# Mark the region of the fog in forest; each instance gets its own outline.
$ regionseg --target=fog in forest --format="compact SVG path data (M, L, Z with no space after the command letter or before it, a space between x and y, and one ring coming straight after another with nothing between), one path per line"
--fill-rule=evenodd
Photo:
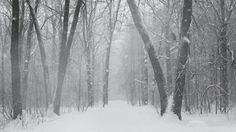
M236 0L0 0L0 131L7 132L50 132L54 131L61 132L71 131L106 132L143 132L148 130L152 132L157 131L175 131L188 132L195 131L216 132L226 130L230 132L236 131L236 46Z

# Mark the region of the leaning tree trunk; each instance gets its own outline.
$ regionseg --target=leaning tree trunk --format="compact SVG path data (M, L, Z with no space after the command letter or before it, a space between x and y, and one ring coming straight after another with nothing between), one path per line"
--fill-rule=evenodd
M12 24L11 47L10 51L11 57L11 62L12 78L11 76L12 82L12 98L13 104L12 102L13 114L13 119L15 119L19 116L22 115L22 110L21 93L20 76L19 57L19 0L13 0L12 3L12 15L13 19L12 20Z
M164 76L163 71L161 67L160 63L156 55L156 53L151 40L149 36L147 31L142 22L140 13L137 6L135 2L135 0L127 0L133 19L135 25L144 43L145 47L146 50L149 56L153 69L159 92L160 97L161 109L161 115L163 115L165 113L167 105L167 96L165 91L166 87L165 77Z
M177 67L176 72L175 87L173 101L172 111L177 115L180 120L182 119L181 114L182 101L185 83L185 80L186 66L189 54L189 48L190 42L188 36L190 35L188 34L191 22L192 10L192 0L184 0L183 11L183 16L181 26L180 42L177 60Z
M63 83L65 75L65 69L63 65L64 64L63 61L65 61L65 56L64 54L66 45L68 30L69 13L69 10L70 0L65 0L64 11L63 27L62 32L60 44L59 62L58 67L57 82L57 86L55 98L54 103L54 114L55 112L58 116L60 112L61 97L62 91L62 89Z
M61 47L60 55L59 60L58 77L58 81L57 85L56 96L54 102L54 114L55 112L58 116L60 114L60 110L61 98L63 82L65 77L68 62L69 54L70 56L70 51L72 44L75 31L77 26L79 13L80 13L80 8L82 5L82 0L78 0L74 14L72 23L67 43L66 44L66 40L63 40L64 42L60 44L64 44L63 43L66 45L63 47ZM66 8L70 9L69 8L69 3L67 3ZM69 15L69 11L68 9L68 13ZM67 17L69 17L68 15ZM65 22L64 24L66 24ZM66 34L67 36L67 33Z
M40 28L38 24L37 18L36 17L35 12L31 5L29 0L26 1L29 7L31 16L32 18L37 36L39 48L41 57L41 61L43 69L44 84L45 92L45 97L46 95L45 102L46 100L45 104L46 110L48 109L49 101L48 87L49 83L49 73L47 61L45 49L42 37L42 32L41 34Z

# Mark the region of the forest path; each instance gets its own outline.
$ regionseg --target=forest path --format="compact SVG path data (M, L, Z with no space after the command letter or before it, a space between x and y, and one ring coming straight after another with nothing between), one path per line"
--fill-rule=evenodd
M129 105L123 101L110 101L108 107L104 108L99 107L97 108L91 108L86 112L74 112L70 113L57 117L50 121L46 121L46 122L37 126L33 129L29 130L18 130L20 129L11 130L11 132L157 132L212 132L236 132L236 121L230 121L223 116L218 116L208 115L202 116L196 115L192 116L184 115L184 121L179 121L174 115L168 114L162 118L157 114L155 109L151 106L139 107L133 107ZM9 132L8 130L6 128L6 132Z

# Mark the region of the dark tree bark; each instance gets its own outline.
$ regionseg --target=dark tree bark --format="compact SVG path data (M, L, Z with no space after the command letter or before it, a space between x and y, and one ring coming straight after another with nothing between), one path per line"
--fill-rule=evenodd
M82 110L81 109L81 103L82 89L82 56L81 54L79 61L79 68L78 66L79 70L79 79L77 93L77 100L78 98L77 102L78 100L77 107L78 111Z
M42 33L41 33L39 25L36 17L35 12L31 5L29 0L26 0L26 1L28 5L30 10L30 14L32 18L32 19L35 29L37 36L38 43L41 57L41 61L43 69L43 77L44 81L45 95L45 104L46 110L48 109L49 101L48 87L49 83L49 74L48 65L45 49L42 37Z
M68 62L69 54L70 56L70 51L72 44L75 31L77 26L79 13L80 13L80 8L82 5L82 0L78 0L74 14L72 23L68 39L68 42L67 39L68 24L69 14L69 4L70 0L66 0L65 3L64 15L63 29L62 38L61 43L59 59L58 76L57 88L56 92L56 96L54 102L54 114L55 112L58 116L60 114L60 110L61 98L63 82L65 77Z
M220 95L221 93L220 100L220 108L221 112L225 113L227 112L228 104L228 86L227 69L227 34L227 28L228 24L226 20L225 4L225 0L220 0L220 8L221 16L220 20L221 24L219 31L219 36L218 40L219 44L219 48L220 62L219 61L220 69L220 75L219 73L220 79L220 88L221 86Z
M142 23L141 16L137 6L134 0L127 0L133 19L135 25L144 43L145 47L146 50L149 56L153 69L159 92L161 105L161 115L163 115L165 113L167 105L167 96L165 91L166 87L165 77L164 76L163 71L161 67L160 63L156 55L156 53L151 40L149 36L147 31Z
M177 60L177 67L176 72L175 87L173 101L172 111L177 115L180 120L182 119L181 115L181 111L183 95L185 85L185 81L186 67L189 54L189 44L190 46L189 37L189 30L191 22L192 10L192 0L184 0L183 10L183 14L181 26L181 32L179 48Z
M23 49L24 45L24 25L25 9L25 0L21 0L20 3L21 4L20 7L20 11L19 26L19 37L20 35L19 40L19 52L22 54L19 54L20 58L20 69L22 73L23 71L22 72L24 61L23 63L24 57L24 53L23 55L24 51L24 47Z
M10 48L11 59L12 81L12 97L13 105L12 103L13 113L13 119L16 119L17 117L22 115L22 109L21 92L21 88L20 75L19 56L19 0L13 0L12 3L12 26L11 45L11 50Z

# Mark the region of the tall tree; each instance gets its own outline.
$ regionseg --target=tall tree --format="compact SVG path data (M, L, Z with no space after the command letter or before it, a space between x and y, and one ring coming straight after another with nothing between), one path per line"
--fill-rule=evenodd
M44 82L45 94L46 98L45 99L45 103L46 105L45 104L46 109L48 109L49 101L49 93L48 95L49 89L48 91L49 87L49 74L47 58L45 49L43 40L42 35L38 22L38 20L37 20L35 12L32 6L31 5L29 0L26 1L28 5L30 10L30 14L32 18L32 19L35 29L37 36L38 43L41 57L41 62L43 69L43 76Z
M143 79L144 83L142 85L142 95L141 93L142 97L142 103L143 105L147 105L148 103L148 80L149 82L148 77L148 58L146 54L146 52L144 52L144 56L143 61L144 65L142 69Z
M21 0L19 4L20 4L20 9L19 24L19 49L22 54L19 54L20 58L20 69L22 74L22 71L24 62L23 57L24 59L24 53L23 55L24 51L24 48L23 50L24 44L24 36L25 38L24 33L24 26L25 22L24 24L25 20L24 22L25 12L25 0Z
M109 38L106 50L105 68L104 84L103 89L103 106L107 105L108 103L108 91L109 75L109 70L110 54L111 47L113 36L115 29L116 24L119 11L121 0L118 1L117 8L115 12L115 17L113 22L112 19L112 8L113 10L112 6L113 2L114 1L110 0L109 5Z
M64 15L62 32L61 36L60 45L59 62L58 69L57 85L56 94L54 102L54 112L59 115L60 111L60 107L61 99L62 89L65 73L65 71L63 71L63 62L61 61L65 60L65 55L64 55L66 44L68 33L68 28L69 14L69 10L70 0L65 0L64 11Z
M228 20L226 14L225 0L220 0L220 15L222 17L218 19L220 19L220 23L219 36L218 40L219 44L219 48L220 62L219 61L220 69L220 87L222 88L220 91L221 95L220 100L220 107L222 112L226 113L226 112L228 105L228 86L227 69L227 58L228 60L227 51L227 30L228 26L227 22Z
M83 39L85 49L86 61L87 79L87 94L88 92L87 101L89 107L90 105L90 107L94 105L94 69L94 65L93 65L95 60L94 59L94 38L94 19L96 12L97 6L97 2L89 2L85 1L86 9L83 10Z
M192 10L192 0L184 0L183 10L183 14L182 18L181 27L180 39L178 55L177 60L177 66L176 73L175 86L174 95L173 99L174 99L173 103L172 110L178 117L180 120L182 119L181 114L182 101L185 83L185 79L186 67L188 61L189 53L189 47L190 43L189 38L189 31L191 22Z
M21 116L22 112L21 92L21 90L20 74L19 59L19 0L13 0L12 3L12 24L11 47L10 52L11 56L11 60L12 80L12 98L13 104L12 102L13 114L13 119L15 119L19 116Z
M27 98L28 84L29 68L29 66L31 58L31 52L32 44L32 40L33 34L32 36L33 30L33 25L34 27L33 21L31 15L30 16L29 14L30 22L27 34L27 38L25 50L24 68L23 72L22 85L23 87L22 91L23 90L22 94L23 102L22 101L23 105L23 108L26 109ZM38 4L39 4L39 0L36 0L35 10L35 14L37 12Z
M60 114L60 110L61 98L63 82L65 77L68 62L69 54L70 56L70 51L72 44L75 31L77 26L80 11L81 5L82 7L83 0L78 0L74 14L72 23L69 35L67 40L68 23L69 15L69 6L70 0L66 0L65 2L64 15L63 30L61 43L59 59L58 76L57 84L56 95L54 102L54 114L55 112L58 116Z
M155 79L155 80L157 83L158 88L160 97L161 109L161 115L163 115L165 113L167 105L167 95L165 91L166 87L165 77L164 76L163 71L161 67L160 63L156 55L156 53L151 40L147 31L142 22L141 16L137 6L135 2L135 0L127 0L127 2L129 6L134 23L144 43L145 49L147 52L149 56L150 61L153 68Z
M1 25L0 27L0 31L2 44L1 55L1 94L2 110L3 115L5 112L5 65L4 67L5 63L3 62L5 62L4 58L5 52L5 46L7 38L7 35L5 35L7 34L3 35L3 29ZM0 24L2 24L1 21L0 19Z

